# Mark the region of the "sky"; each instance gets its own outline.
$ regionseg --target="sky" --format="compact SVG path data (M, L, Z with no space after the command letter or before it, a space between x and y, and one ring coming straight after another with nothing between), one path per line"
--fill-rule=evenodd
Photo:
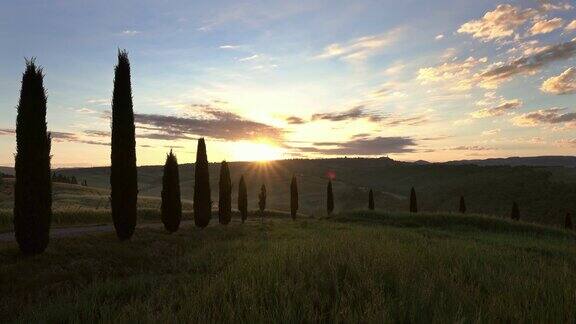
M386 156L403 161L441 161L515 156L574 155L576 147L576 2L533 0L503 2L483 0L327 1L249 1L129 0L119 1L43 0L8 0L0 2L0 165L9 166L14 162L16 109L25 59L34 57L44 70L48 101L47 123L52 135L52 166L57 167L109 165L110 117L113 74L118 49L126 49L131 60L138 165L163 164L170 148L177 154L180 163L194 162L198 137L206 137L209 161L266 160L270 159Z

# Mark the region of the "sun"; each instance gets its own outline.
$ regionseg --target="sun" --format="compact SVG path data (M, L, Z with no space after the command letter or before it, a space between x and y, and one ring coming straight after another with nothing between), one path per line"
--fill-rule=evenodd
M264 162L266 161L277 160L281 158L283 154L283 150L279 147L269 143L265 142L255 142L241 141L233 144L233 156L234 160L239 161L259 161Z

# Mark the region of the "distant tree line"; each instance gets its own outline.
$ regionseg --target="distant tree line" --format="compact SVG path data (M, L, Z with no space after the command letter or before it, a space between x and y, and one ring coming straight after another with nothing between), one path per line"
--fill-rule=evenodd
M42 253L48 245L50 224L52 213L52 182L78 184L76 177L50 171L51 138L46 125L47 98L43 83L44 72L31 60L27 60L17 109L16 138L14 201L14 231L21 251L26 254ZM138 193L135 130L131 83L131 69L127 51L119 50L117 64L114 70L112 101L111 162L110 174L112 219L117 236L121 241L130 239L136 228L137 197ZM171 150L167 155L163 170L161 200L161 219L167 231L172 233L178 230L182 217L182 206L177 156ZM200 228L208 226L211 220L213 202L211 196L207 152L205 138L200 138L197 143L196 160L194 171L194 191L193 204L195 225ZM218 211L219 224L226 225L230 223L232 214L232 182L228 162L222 161L220 169ZM238 182L237 206L242 224L248 218L248 193L246 179L241 175ZM298 180L294 173L290 182L290 214L293 221L297 218L299 206ZM334 213L335 205L332 178L328 178L326 190L326 214ZM267 202L267 185L262 183L258 197L259 211L263 217ZM408 211L418 213L416 191L413 186L410 191ZM374 192L371 188L368 192L368 210L375 210L376 205ZM513 201L511 216L516 221L520 219L520 211L517 203ZM460 196L458 211L464 214L467 210L464 196ZM565 216L565 228L573 228L571 214ZM83 180L82 185L87 186L87 181Z
M80 184L83 186L88 186L87 181L88 180L83 180L79 183L77 179L74 175L70 176L67 176L61 173L53 172L52 173L52 178L51 178L53 183L62 183L73 184L75 185Z

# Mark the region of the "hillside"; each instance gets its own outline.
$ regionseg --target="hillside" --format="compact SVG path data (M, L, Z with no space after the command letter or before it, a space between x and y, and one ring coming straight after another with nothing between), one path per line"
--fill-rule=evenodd
M138 229L131 241L119 242L113 233L53 240L44 254L22 259L14 243L0 243L0 318L8 322L263 322L285 323L302 322L464 323L469 322L552 323L575 322L576 286L576 235L566 231L487 217L438 214L420 215L354 212L321 219L270 219L226 226L215 225L202 230L186 227L171 235L160 229Z
M248 185L250 209L256 209L258 189L263 182L268 186L268 208L279 210L289 210L288 190L292 173L297 175L299 187L301 212L309 214L324 214L326 184L328 175L333 176L336 211L366 208L368 189L374 189L377 208L402 212L408 207L408 193L413 185L417 191L419 210L431 212L457 211L459 195L464 195L469 212L508 216L513 200L519 202L522 219L548 224L561 224L566 212L576 212L576 168L551 167L454 165L448 164L422 164L398 162L387 159L321 159L317 160L286 160L263 163L255 162L230 162L230 167L233 184L233 200L234 206L239 175L244 174ZM59 184L54 187L56 207L68 204L92 207L107 206L109 175L107 167L94 168L60 169L59 173L87 181L89 187ZM162 166L143 166L138 169L140 196L145 208L158 206L161 189ZM182 196L187 203L193 199L194 164L185 164L180 166ZM219 163L210 163L212 197L215 206L218 198ZM0 208L10 208L12 199L3 194L0 198Z

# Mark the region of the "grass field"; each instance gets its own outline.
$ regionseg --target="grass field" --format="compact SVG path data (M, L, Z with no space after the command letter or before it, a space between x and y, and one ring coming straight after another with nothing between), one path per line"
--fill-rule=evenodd
M132 240L120 243L112 233L53 240L44 254L32 257L22 257L14 243L0 243L0 318L7 322L67 322L71 321L160 322L205 321L277 322L284 323L321 321L386 322L575 322L576 316L576 237L573 233L553 228L486 217L442 214L398 214L354 212L326 218L302 218L294 222L284 217L269 218L264 221L254 220L243 225L214 226L201 230L186 226L172 236L159 229L138 230Z

